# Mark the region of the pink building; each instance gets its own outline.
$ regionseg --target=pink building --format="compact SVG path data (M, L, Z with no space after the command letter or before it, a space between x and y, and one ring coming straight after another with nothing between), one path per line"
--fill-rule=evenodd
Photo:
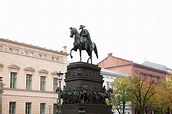
M155 78L157 83L160 81L158 80L166 80L166 76L168 75L166 66L165 66L150 62L147 61L142 64L138 64L133 62L129 60L127 60L120 58L112 56L112 53L110 53L109 52L108 57L107 57L100 62L99 61L98 66L102 68L111 70L125 73L129 75L130 76L137 76L143 80L147 81L148 83L150 79L151 78ZM134 109L132 110L133 114L135 113ZM149 114L153 113L150 110Z
M128 76L138 76L142 79L149 81L150 78L155 78L158 83L160 79L164 80L166 79L166 75L167 73L165 68L163 69L157 68L159 67L155 68L157 67L152 67L152 64L138 64L133 62L129 60L127 60L120 58L112 56L112 53L108 54L108 57L107 57L100 62L98 64L99 67L106 69L122 72L128 74L130 75Z

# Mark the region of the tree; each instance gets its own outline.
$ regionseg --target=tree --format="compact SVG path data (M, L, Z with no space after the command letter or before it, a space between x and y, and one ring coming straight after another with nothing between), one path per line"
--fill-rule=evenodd
M158 83L160 84L156 85L156 93L154 97L155 102L154 103L153 105L152 105L155 111L161 114L166 114L168 112L168 108L170 105L169 95L170 96L172 95L168 92L170 91L166 88L166 82L162 82L164 83Z
M171 74L170 78L171 79L165 82L165 87L168 91L168 96L167 96L169 103L169 107L172 111L172 76Z
M139 111L139 114L142 114L146 113L147 109L148 109L150 105L151 106L154 100L154 96L156 92L155 89L155 79L150 79L150 81L148 82L145 81L138 78L139 77L134 76L134 77L129 78L129 82L128 89L129 100L131 101L133 107Z
M169 80L162 83L163 87L165 91L164 97L165 97L166 104L168 108L168 111L172 110L172 75L170 75L169 78Z
M128 81L130 81L126 78L117 77L111 84L111 85L113 89L113 93L111 95L110 102L113 107L117 110L119 114L124 114L125 110L125 107L128 100L128 93L127 91Z

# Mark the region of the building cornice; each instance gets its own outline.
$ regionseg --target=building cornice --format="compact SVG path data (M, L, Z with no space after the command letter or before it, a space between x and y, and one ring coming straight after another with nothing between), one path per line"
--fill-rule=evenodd
M14 41L7 39L0 38L0 41L2 41L14 44L21 46L29 47L30 48L37 49L50 52L58 54L60 54L68 56L68 54L66 52L60 51L61 52L53 50L44 48L37 46L36 46L29 44L22 43L15 41Z
M141 64L133 63L133 67L138 67L146 69L156 71L164 74L168 74L166 73L168 72L164 71L150 67L146 66Z
M55 92L51 91L46 91L34 90L20 89L12 88L8 88L4 87L4 91L7 90L12 91L16 91L27 92L31 92L44 93L57 94Z
M108 70L106 69L101 69L101 74L103 75L107 75L115 77L121 77L128 78L129 76L129 75L121 72Z

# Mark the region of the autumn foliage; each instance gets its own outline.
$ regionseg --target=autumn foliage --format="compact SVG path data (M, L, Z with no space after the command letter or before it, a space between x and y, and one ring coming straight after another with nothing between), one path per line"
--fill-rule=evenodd
M161 82L157 83L154 78L153 78L148 81L141 80L141 79L136 76L128 78L116 78L111 84L112 87L114 91L113 92L111 95L110 103L119 113L120 114L124 114L125 110L126 103L129 102L131 107L135 110L135 113L142 114L148 113L148 111L153 111L158 114L165 114L170 110L172 109L172 83L171 81Z

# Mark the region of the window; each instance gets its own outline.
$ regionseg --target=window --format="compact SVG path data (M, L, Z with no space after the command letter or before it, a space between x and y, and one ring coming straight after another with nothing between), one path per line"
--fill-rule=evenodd
M53 80L53 91L55 92L58 86L58 80L59 79L55 78Z
M42 55L43 59L47 59L47 55L43 55L43 57Z
M159 77L156 77L156 82L159 83Z
M10 77L10 88L16 88L16 83L17 73L15 72L11 72Z
M56 104L54 104L53 107L53 114L57 114L58 109L58 105Z
M28 53L29 52L25 51L25 55L28 55Z
M3 49L3 46L0 46L0 51L4 50Z
M33 56L33 52L30 52L30 56Z
M147 77L145 73L141 73L141 80L144 81L146 80L146 76Z
M26 51L23 52L24 55L28 55L28 52Z
M42 58L42 56L43 55L39 54L39 57Z
M55 60L59 62L59 58L55 58L57 59Z
M150 81L150 77L152 76L148 75L147 76L147 81L149 82Z
M31 102L26 102L25 109L25 114L31 114Z
M15 49L15 51L18 55L19 53L19 49Z
M45 76L41 76L40 81L40 89L41 91L45 91L46 78Z
M55 60L53 56L52 59L53 60Z
M134 76L138 76L138 71L135 71L134 69Z
M27 74L26 77L26 89L32 89L32 75L31 74Z
M107 90L108 89L110 88L110 82L106 81Z
M45 103L40 103L40 114L45 114Z
M9 105L9 114L16 114L15 109L16 111L16 102L10 102Z
M12 53L13 51L13 49L11 48L9 48L9 52Z

